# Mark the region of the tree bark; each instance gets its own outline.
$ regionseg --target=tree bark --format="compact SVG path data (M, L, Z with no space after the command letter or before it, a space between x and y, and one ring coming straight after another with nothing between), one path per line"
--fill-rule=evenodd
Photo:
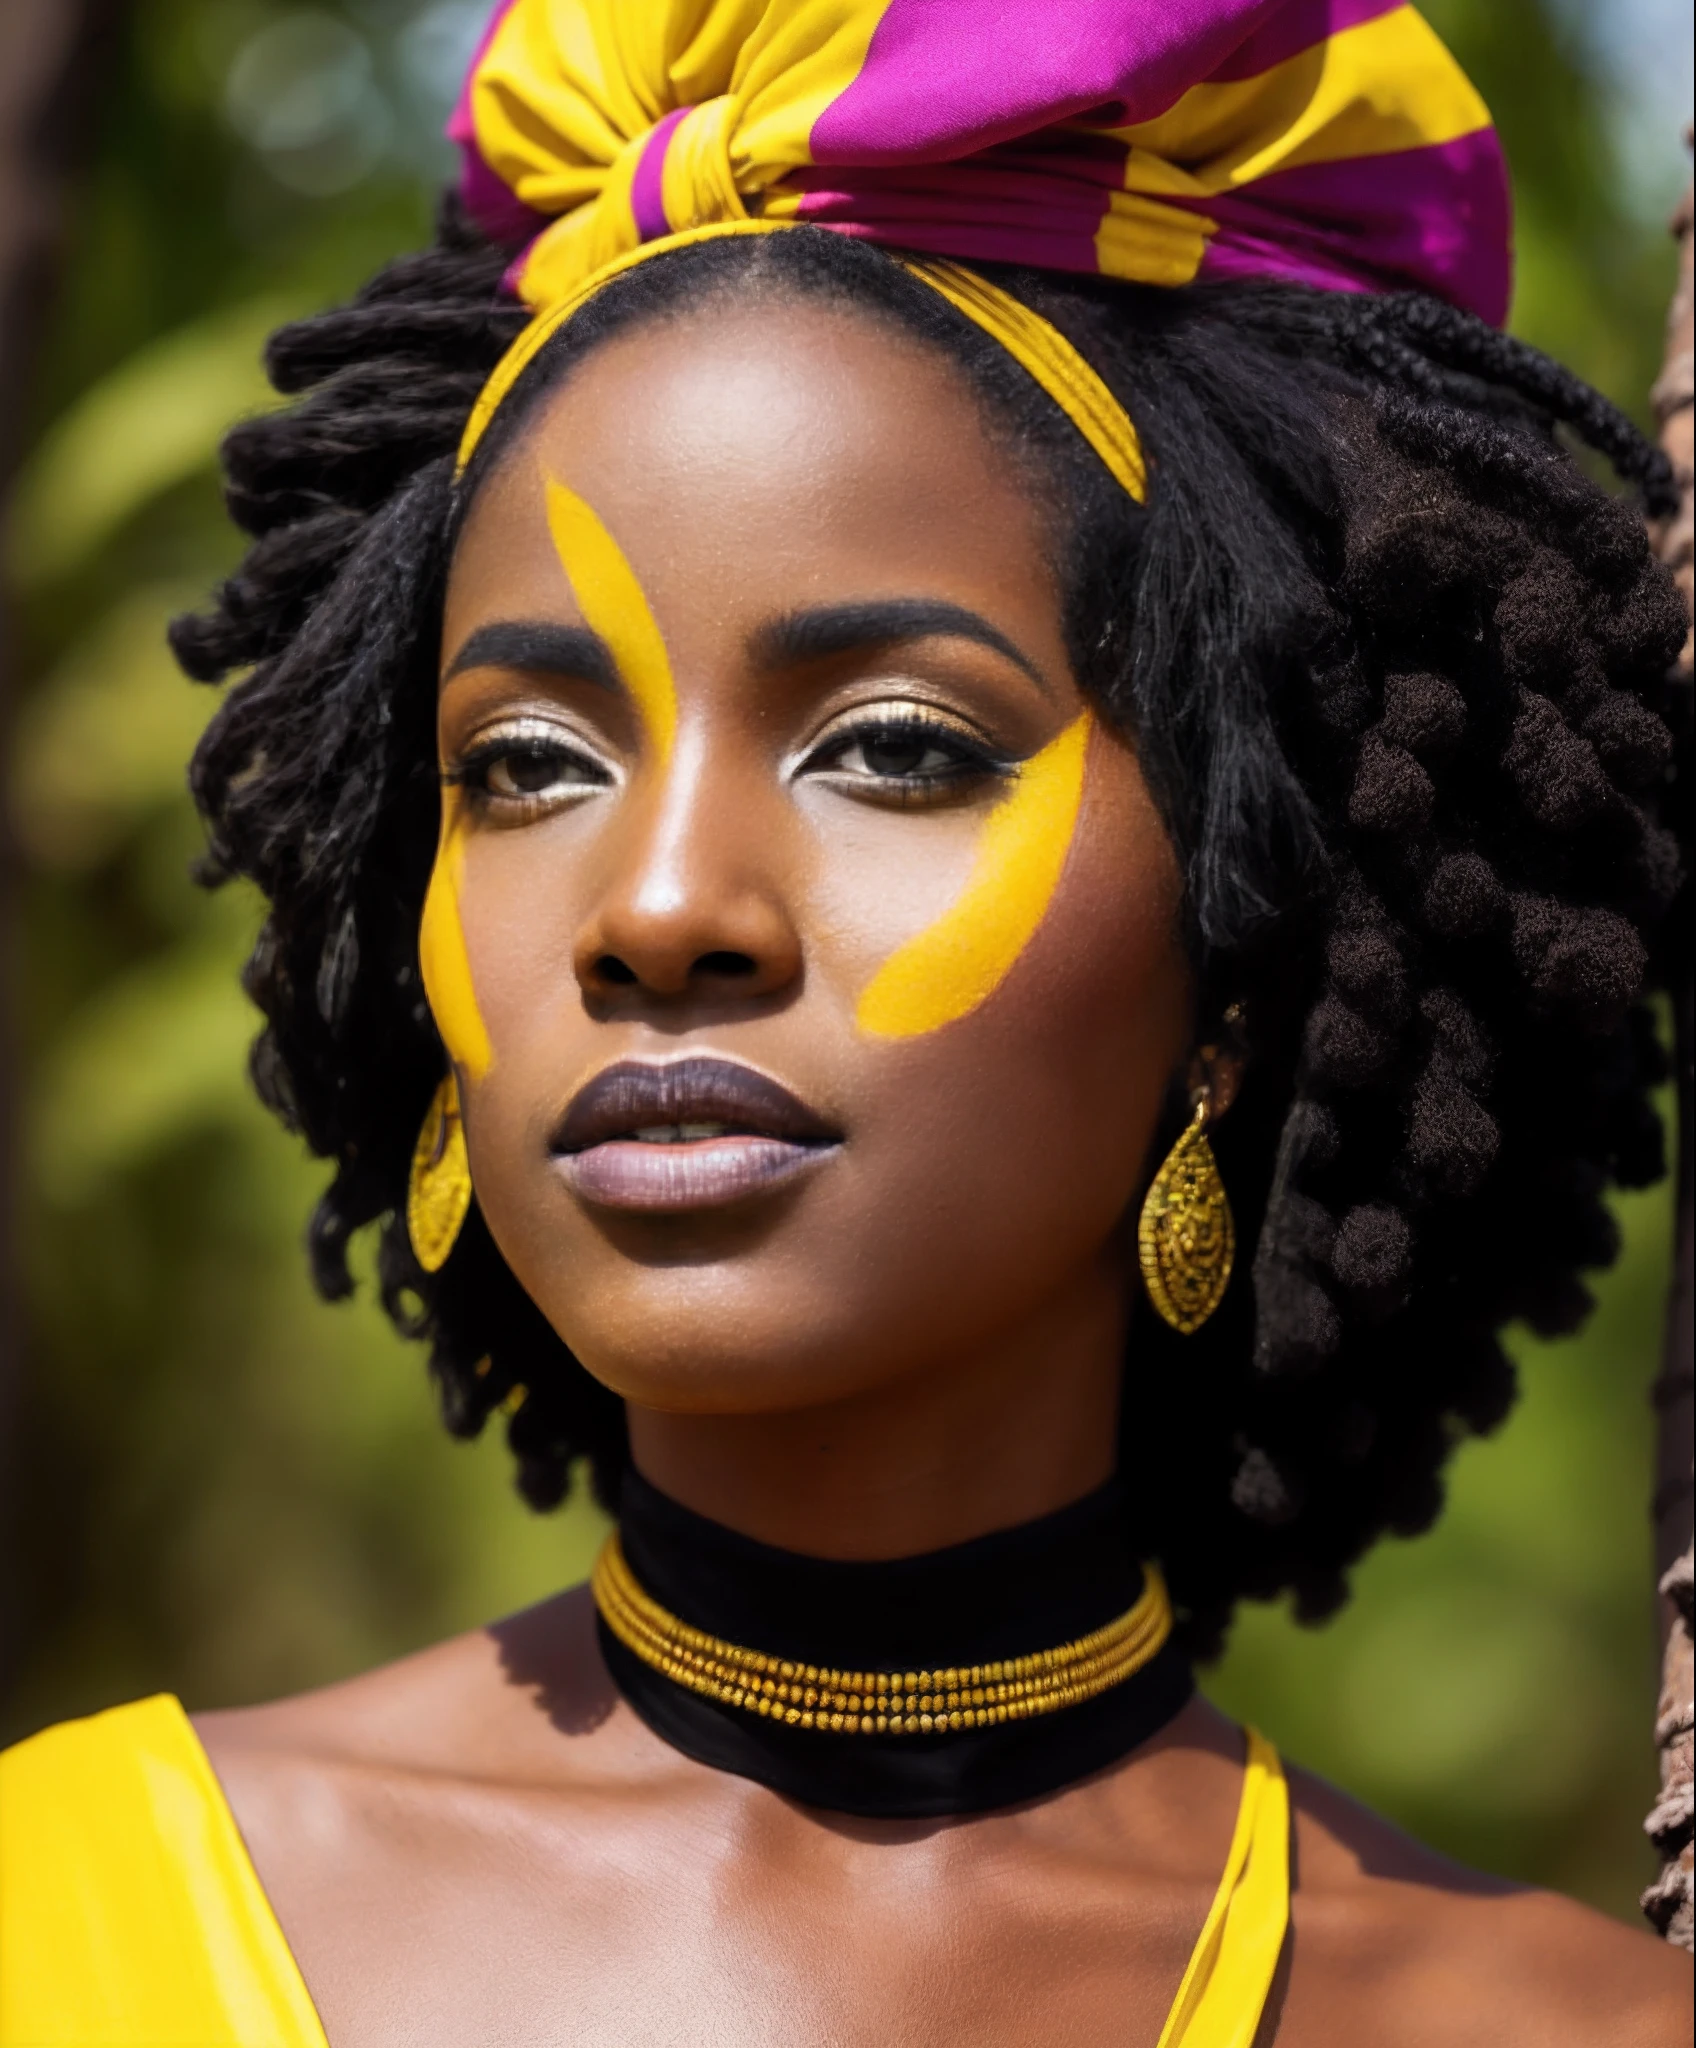
M123 0L0 0L0 503L7 497L27 434L27 397L49 307L72 177L86 139L93 87L106 65ZM15 1106L14 999L10 984L17 872L9 835L0 822L0 1504L14 1496L21 1329L14 1265ZM0 1540L0 1695L15 1675L17 1598L5 1563L12 1546ZM0 586L0 750L9 736L14 682L8 595Z
M1663 1368L1653 1395L1659 1418L1658 1470L1654 1507L1658 1581L1663 1603L1663 1668L1656 1727L1662 1794L1644 1824L1662 1859L1661 1876L1643 1893L1644 1912L1669 1941L1688 1950L1693 1946L1692 1478L1693 1390L1693 1174L1696 1170L1693 986L1688 930L1675 935L1677 969L1672 981L1679 1133L1674 1282L1668 1312ZM1664 448L1676 468L1681 509L1654 531L1655 547L1682 587L1687 606L1692 602L1693 357L1692 196L1688 190L1670 225L1681 249L1679 280L1669 312L1665 366L1652 394ZM1687 692L1693 685L1692 639L1688 634L1678 665L1678 681ZM1681 921L1687 924L1690 908L1687 891Z

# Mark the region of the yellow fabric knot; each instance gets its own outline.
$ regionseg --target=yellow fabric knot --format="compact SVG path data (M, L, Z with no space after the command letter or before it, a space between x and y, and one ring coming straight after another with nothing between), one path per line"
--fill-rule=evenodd
M516 246L545 223L594 215L548 238L547 285L514 266L525 300L538 310L624 254L684 228L795 219L973 264L992 259L1178 287L1199 275L1268 275L1360 290L1415 285L1499 319L1505 313L1509 255L1506 177L1486 107L1412 4L1319 8L1307 0L941 0L499 0L448 128L465 156L465 200L487 232Z
M749 218L749 210L737 188L731 164L730 141L739 106L733 97L725 94L688 109L671 134L665 148L662 183L663 202L668 228L674 232L715 222Z
M738 108L732 96L721 95L664 117L622 144L594 198L545 228L528 253L518 285L524 301L538 312L561 302L584 280L658 236L706 225L748 219L749 210L737 188L730 157L730 143Z
M462 473L497 408L551 336L601 287L635 264L695 241L775 231L804 221L815 125L864 67L884 0L508 0L473 67L463 110L462 141L511 198L548 222L515 263L508 279L536 317L492 374L468 421L457 463ZM1134 427L1099 376L1059 331L987 279L931 256L906 267L1002 345L1071 418L1117 480L1139 502L1147 494L1143 459ZM1085 178L1092 233L1100 211L1100 186ZM1199 260L1203 229L1184 218ZM921 188L938 166L917 165Z

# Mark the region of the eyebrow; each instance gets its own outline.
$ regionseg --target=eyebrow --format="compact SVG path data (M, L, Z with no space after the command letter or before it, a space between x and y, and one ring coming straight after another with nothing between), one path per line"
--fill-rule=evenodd
M497 667L568 677L614 689L622 687L617 667L606 641L590 629L546 622L496 621L477 628L462 645L444 675L444 681L470 668Z
M1030 657L990 622L969 609L944 601L921 598L865 601L805 609L769 621L753 634L749 650L758 667L774 669L877 646L934 637L965 639L990 648L1012 662L1048 696L1053 687Z

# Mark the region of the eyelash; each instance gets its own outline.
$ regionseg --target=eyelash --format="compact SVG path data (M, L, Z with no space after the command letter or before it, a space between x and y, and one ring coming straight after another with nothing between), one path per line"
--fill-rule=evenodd
M918 707L890 707L827 734L800 763L797 773L829 775L862 799L881 803L919 806L959 795L990 777L1005 779L1017 772L1015 763L976 737ZM613 777L584 749L574 747L552 733L495 733L475 745L443 776L446 783L464 789L475 803L535 812L612 783ZM586 771L581 778L553 789L499 790L490 787L490 774L503 762L547 763ZM864 750L882 748L943 752L951 757L939 767L879 771ZM839 765L855 749L862 750L863 769L854 772Z
M586 751L553 734L495 733L473 746L443 777L445 783L465 789L472 800L487 805L520 806L529 811L552 807L574 795L611 786L614 777ZM580 778L557 789L498 791L489 786L490 773L502 762L554 763L562 770L570 766L584 772Z
M988 777L1006 779L1016 772L1016 763L975 736L916 707L892 707L827 734L801 761L799 773L835 775L843 784L857 785L856 794L874 801L919 805L964 792ZM847 771L832 765L856 747L862 749L892 745L910 748L917 745L943 750L954 757L947 765L934 769L879 774L868 758L864 771Z

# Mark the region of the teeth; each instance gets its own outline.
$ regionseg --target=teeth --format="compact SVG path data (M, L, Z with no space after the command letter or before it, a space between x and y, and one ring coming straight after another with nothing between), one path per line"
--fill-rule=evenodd
M705 1122L679 1123L639 1127L630 1134L638 1142L661 1144L681 1143L713 1138L727 1134L728 1127L723 1122L709 1121Z

